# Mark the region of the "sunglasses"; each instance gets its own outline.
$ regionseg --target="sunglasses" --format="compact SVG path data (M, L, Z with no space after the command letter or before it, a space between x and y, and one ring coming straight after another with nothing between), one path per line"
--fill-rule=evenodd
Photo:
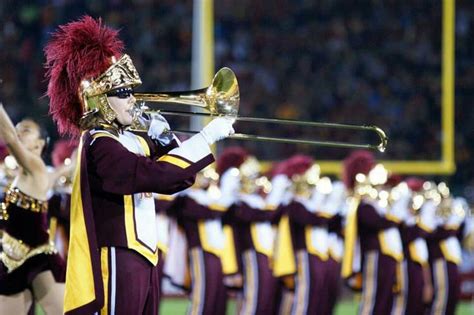
M110 91L105 94L109 97L117 97L121 99L125 99L128 98L133 95L134 92L132 88L128 88L121 88Z

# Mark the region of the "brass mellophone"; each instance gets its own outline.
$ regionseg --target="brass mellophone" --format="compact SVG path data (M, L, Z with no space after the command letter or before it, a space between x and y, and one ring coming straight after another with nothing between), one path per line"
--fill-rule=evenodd
M143 105L135 108L134 116L140 116L144 114L149 114L158 113L166 115L191 116L227 116L240 121L259 123L269 123L289 125L317 127L339 129L369 131L375 132L378 136L380 140L380 144L362 144L328 141L321 141L301 139L272 137L238 133L232 135L228 138L234 139L276 142L336 147L375 149L383 152L386 147L388 139L383 130L375 126L364 126L333 123L328 123L282 119L267 118L245 117L238 116L239 105L240 97L237 79L233 71L228 68L222 68L216 73L210 86L202 89L188 91L170 92L144 93L134 93L137 102L171 103L198 107L206 111L204 112L192 112L174 111L158 109L151 109ZM185 130L174 130L174 132L183 133L195 133L195 131ZM134 124L131 129L140 129L139 124Z

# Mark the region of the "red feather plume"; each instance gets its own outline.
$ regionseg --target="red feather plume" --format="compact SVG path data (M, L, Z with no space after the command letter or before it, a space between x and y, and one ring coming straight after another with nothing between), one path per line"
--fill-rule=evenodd
M225 149L219 157L216 162L216 170L219 175L222 175L227 169L235 167L238 168L244 162L248 155L247 151L240 147L230 147Z
M80 131L78 125L83 112L82 106L78 94L81 80L94 78L106 71L111 64L109 59L113 56L120 58L124 46L122 41L118 38L118 31L104 26L100 18L96 20L89 16L85 16L80 19L60 26L52 36L44 50L45 54L47 71L46 76L49 81L47 94L50 99L50 107L49 111L57 125L60 134L69 134L76 137Z
M291 157L287 160L285 161L283 165L282 165L284 169L283 172L286 176L291 177L294 175L299 175L303 174L314 164L314 160L310 156L299 154L298 154Z
M408 186L412 191L417 192L422 190L424 182L426 182L422 179L417 177L410 177L406 179L406 182Z
M375 159L372 153L368 151L362 150L358 150L353 152L344 160L343 167L343 172L342 177L346 187L351 189L354 188L355 180L356 175L360 173L367 175L370 171L375 165Z

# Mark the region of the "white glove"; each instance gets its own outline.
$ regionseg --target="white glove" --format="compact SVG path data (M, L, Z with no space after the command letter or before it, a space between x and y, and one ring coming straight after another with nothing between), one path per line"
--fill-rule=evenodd
M266 202L269 206L278 206L283 200L285 196L285 193L291 185L291 182L286 175L280 174L275 176L272 180L271 185L272 183L272 188L269 194L267 195Z
M166 119L162 115L158 114L154 114L151 116L150 125L148 131L148 135L153 139L159 141L163 145L168 145L172 141L174 136L170 131L170 126Z
M409 212L409 203L411 199L411 195L410 191L406 191L408 192L403 193L393 205L389 212L392 215L399 219L399 220L404 221L408 218Z
M446 224L449 226L460 226L466 214L464 216L457 212L453 212L448 218ZM467 208L468 210L468 206L467 203L465 199L461 197L456 197L452 202L452 203L451 207L457 211L464 209L465 212Z
M211 145L218 141L223 139L231 135L235 132L232 126L235 121L235 119L227 117L217 117L205 126L201 132L201 134L209 145Z
M327 196L319 191L318 190L316 187L313 190L310 200L310 207L315 210L321 212L325 212L325 209L323 209L324 200L325 201Z
M332 190L325 203L324 202L323 210L332 215L333 215L341 211L345 201L347 199L345 186L342 182L338 181L332 184Z
M238 170L235 168L230 168L224 172L220 178L220 187L221 195L218 202L221 205L228 207L234 203L237 199L239 193L240 187L240 178Z
M420 222L422 225L430 230L434 230L437 226L436 215L436 206L434 202L430 200L427 200L422 206L420 210Z

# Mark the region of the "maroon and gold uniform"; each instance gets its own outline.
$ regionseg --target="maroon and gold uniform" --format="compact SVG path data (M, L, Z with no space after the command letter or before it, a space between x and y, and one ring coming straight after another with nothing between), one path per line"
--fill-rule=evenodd
M356 182L356 177L360 173L364 178L371 178L369 173L375 167L375 162L371 153L364 151L356 151L345 160L344 179L347 188L355 192L348 210L345 231L344 256L342 270L342 277L355 289L362 289L362 298L359 308L359 314L390 314L394 300L394 294L399 292L397 273L397 268L403 259L403 253L402 244L398 228L399 222L398 218L390 216L385 207L369 196L365 196ZM354 254L358 242L360 246L360 260L358 264ZM372 182L367 182L365 189L371 189Z
M211 198L207 191L201 189L191 188L176 198L169 210L170 215L176 217L179 226L185 230L188 253L189 269L191 277L191 293L190 291L191 302L188 313L191 314L225 314L227 298L223 280L223 270L221 260L224 244L224 237L221 222L221 218L227 209L213 203Z
M189 187L193 182L196 173L214 161L209 145L233 132L231 120L215 119L198 134L180 144L164 132L169 126L164 118L150 118L148 133L132 132L126 128L142 122L135 114L133 88L142 83L129 55L122 54L123 44L118 38L116 31L102 25L102 21L86 16L81 19L62 26L54 33L45 49L48 68L50 111L61 133L68 133L78 136L81 132L81 138L71 198L71 234L66 279L66 286L64 310L66 314L90 314L99 311L104 314L156 314L158 310L158 246L153 193L172 194Z

